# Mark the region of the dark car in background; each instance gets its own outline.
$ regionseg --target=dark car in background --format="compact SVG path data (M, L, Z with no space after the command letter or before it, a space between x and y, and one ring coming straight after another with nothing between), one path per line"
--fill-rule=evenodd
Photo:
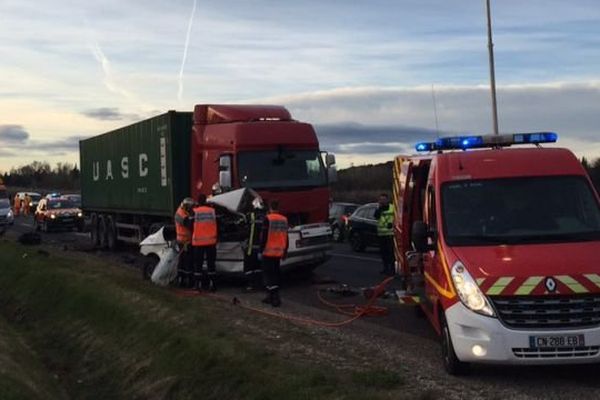
M370 203L357 208L356 211L348 218L347 233L348 239L351 249L357 252L362 252L368 247L378 247L377 228L377 222L374 216L376 211L379 206L378 203Z
M345 239L347 231L347 222L348 218L359 206L358 204L350 203L335 202L331 203L329 211L329 222L331 226L333 239L335 241L341 242Z
M41 230L47 232L51 230L60 228L65 229L71 229L75 228L79 230L83 230L84 222L82 211L69 200L60 198L42 198L39 203L34 216L34 221L37 230Z
M61 198L66 199L72 202L75 207L80 208L81 208L81 195L79 194L63 194L61 197Z

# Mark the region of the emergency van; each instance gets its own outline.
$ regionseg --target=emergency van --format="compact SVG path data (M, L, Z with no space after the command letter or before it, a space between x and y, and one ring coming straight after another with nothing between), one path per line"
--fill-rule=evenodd
M444 366L450 374L464 373L470 363L519 364L535 365L600 362L600 199L580 162L569 150L558 148L542 148L541 144L556 142L557 134L549 132L441 138L434 142L417 144L416 150L427 155L396 157L394 165L395 237L397 271L441 338Z

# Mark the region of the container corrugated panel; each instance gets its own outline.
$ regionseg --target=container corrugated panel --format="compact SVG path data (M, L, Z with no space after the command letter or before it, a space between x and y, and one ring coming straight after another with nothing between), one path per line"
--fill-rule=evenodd
M83 210L89 211L121 212L146 215L160 215L171 216L182 199L188 195L190 178L190 139L192 123L192 113L171 111L166 113L80 142L81 189Z

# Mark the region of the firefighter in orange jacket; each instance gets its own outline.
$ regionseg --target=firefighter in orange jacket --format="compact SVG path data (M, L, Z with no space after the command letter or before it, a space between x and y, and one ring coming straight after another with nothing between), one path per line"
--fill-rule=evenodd
M178 246L181 252L178 267L178 278L179 286L183 288L191 288L193 285L193 263L192 240L192 235L194 220L194 203L193 199L188 197L183 200L176 212L174 217Z
M261 237L261 256L263 275L266 288L268 292L267 296L262 303L270 304L274 307L280 306L281 302L279 294L280 276L280 266L281 260L287 256L288 246L288 222L286 217L278 213L279 205L277 201L271 201L269 211L264 220Z
M18 194L16 194L14 198L14 215L17 216L19 215L21 206L21 200Z
M199 290L205 290L216 291L215 279L216 275L216 256L217 234L217 222L215 210L206 203L207 198L204 194L200 194L198 198L198 205L194 210L194 221L192 238L194 271L194 280L195 288ZM206 258L208 274L203 272L203 265Z

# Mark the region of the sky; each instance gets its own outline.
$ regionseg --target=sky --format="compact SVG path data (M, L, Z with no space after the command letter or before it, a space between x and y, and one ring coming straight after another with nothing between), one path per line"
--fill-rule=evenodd
M170 110L190 111L196 103L264 103L285 105L296 119L314 124L323 150L335 152L340 167L387 161L399 153L412 153L415 142L453 134L488 133L492 130L484 0L195 0L107 0L100 2L65 0L0 0L0 171L37 160L78 163L78 141ZM492 0L500 132L557 131L560 145L589 158L600 157L600 3L596 0Z

